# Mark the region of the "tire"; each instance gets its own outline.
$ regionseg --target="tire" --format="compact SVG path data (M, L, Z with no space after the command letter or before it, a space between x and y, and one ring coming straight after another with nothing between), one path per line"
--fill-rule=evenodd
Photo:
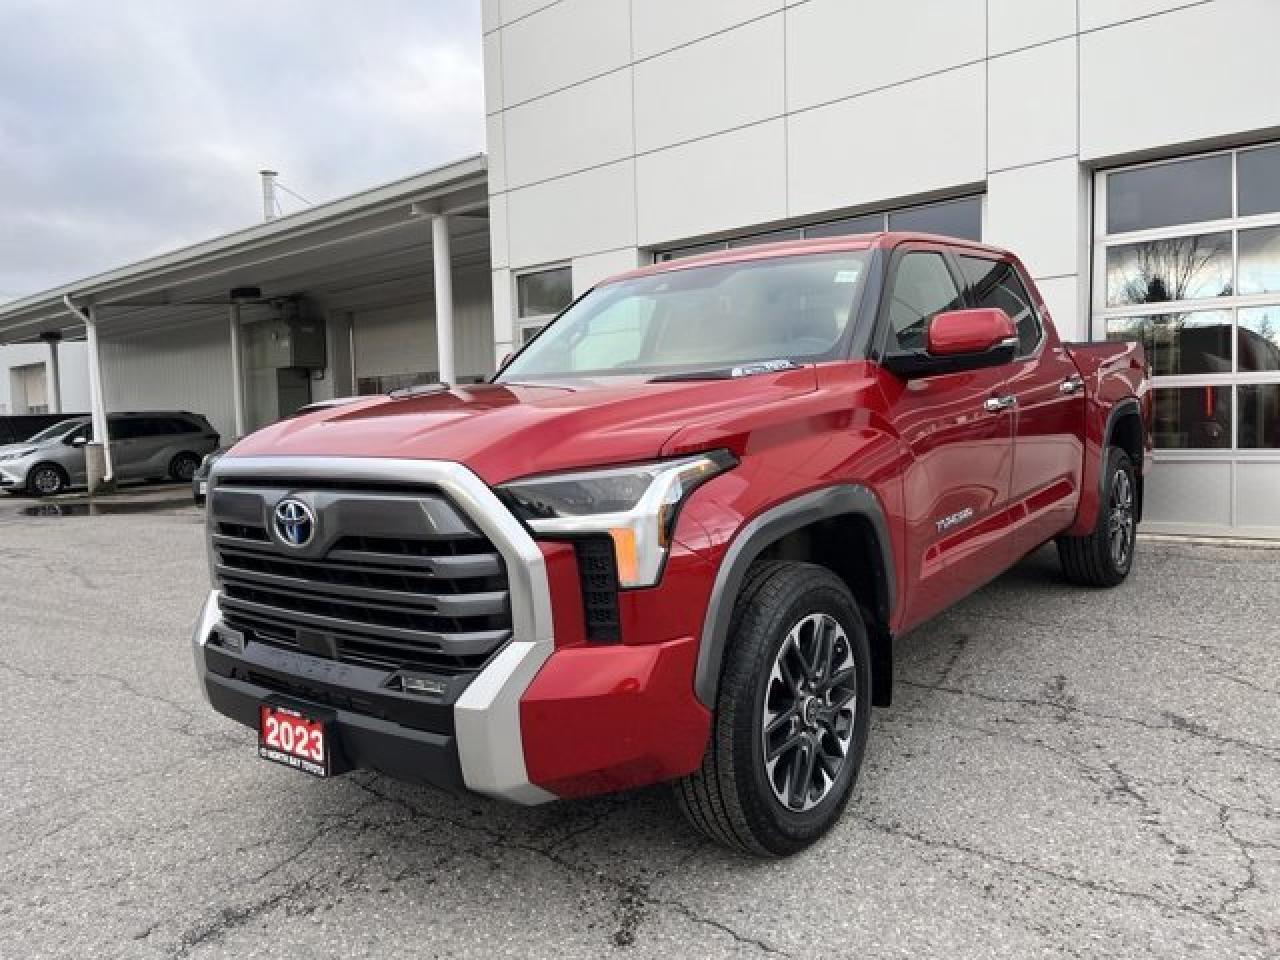
M700 768L674 785L678 805L694 827L709 838L735 850L762 857L788 856L804 849L826 834L841 816L849 800L865 750L871 708L870 655L866 627L848 588L826 568L806 563L785 563L752 570L735 605L709 742ZM778 753L766 763L766 742ZM766 740L766 723L773 727Z
M65 470L55 464L44 463L38 464L29 471L26 482L27 490L32 496L41 497L53 496L65 491L69 485L69 478Z
M1105 463L1104 496L1094 531L1086 536L1058 538L1057 545L1061 565L1067 581L1083 586L1114 587L1126 579L1132 566L1136 543L1136 517L1135 512L1136 478L1133 465L1127 453L1118 447L1109 447Z
M191 452L183 452L174 456L169 465L169 478L176 482L191 483L193 477L200 464L200 458Z

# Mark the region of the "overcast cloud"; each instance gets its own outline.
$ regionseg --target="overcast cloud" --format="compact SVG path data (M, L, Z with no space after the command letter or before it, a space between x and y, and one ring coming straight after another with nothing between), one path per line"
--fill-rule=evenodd
M252 223L262 218L257 169L277 168L281 182L317 203L481 151L484 135L479 0L215 0L113 0L104 3L69 0L0 0L0 302ZM287 195L280 197L287 213L302 206Z

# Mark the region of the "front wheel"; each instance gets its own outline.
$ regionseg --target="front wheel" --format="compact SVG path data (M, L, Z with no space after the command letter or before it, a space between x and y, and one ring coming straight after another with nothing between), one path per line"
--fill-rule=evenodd
M1060 537L1057 542L1060 561L1066 578L1073 583L1088 586L1116 586L1126 578L1132 566L1136 542L1136 474L1128 454L1120 448L1110 447L1105 462L1104 496L1094 530L1089 535L1078 537Z
M735 607L710 740L701 768L675 785L677 801L693 826L713 840L757 856L784 856L803 850L830 830L847 805L863 758L870 715L870 662L867 632L858 608L844 583L823 567L801 563L777 564L750 577Z
M55 464L39 464L31 470L27 478L27 490L32 495L42 497L57 495L65 490L69 485L69 479L64 470Z

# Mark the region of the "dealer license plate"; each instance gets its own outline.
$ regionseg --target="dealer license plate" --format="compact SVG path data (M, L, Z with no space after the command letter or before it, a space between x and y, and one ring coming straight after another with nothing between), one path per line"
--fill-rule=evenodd
M297 710L274 704L261 704L259 710L259 730L258 753L261 758L279 763L318 777L326 777L330 775L329 736L324 721L307 716Z

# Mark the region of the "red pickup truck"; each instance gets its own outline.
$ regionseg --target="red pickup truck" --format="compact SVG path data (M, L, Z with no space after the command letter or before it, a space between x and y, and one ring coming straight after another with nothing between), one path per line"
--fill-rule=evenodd
M1130 571L1151 455L1149 378L1139 343L1064 344L1019 260L1001 249L925 235L882 234L741 249L657 265L607 280L578 300L482 386L417 388L307 412L251 435L213 466L208 499L209 554L214 583L193 637L199 680L213 708L257 730L260 756L324 777L356 767L529 804L670 781L690 822L709 837L759 856L798 852L832 827L849 798L864 752L871 706L890 704L893 638L946 608L1048 541L1056 541L1066 578L1081 585L1116 586Z

